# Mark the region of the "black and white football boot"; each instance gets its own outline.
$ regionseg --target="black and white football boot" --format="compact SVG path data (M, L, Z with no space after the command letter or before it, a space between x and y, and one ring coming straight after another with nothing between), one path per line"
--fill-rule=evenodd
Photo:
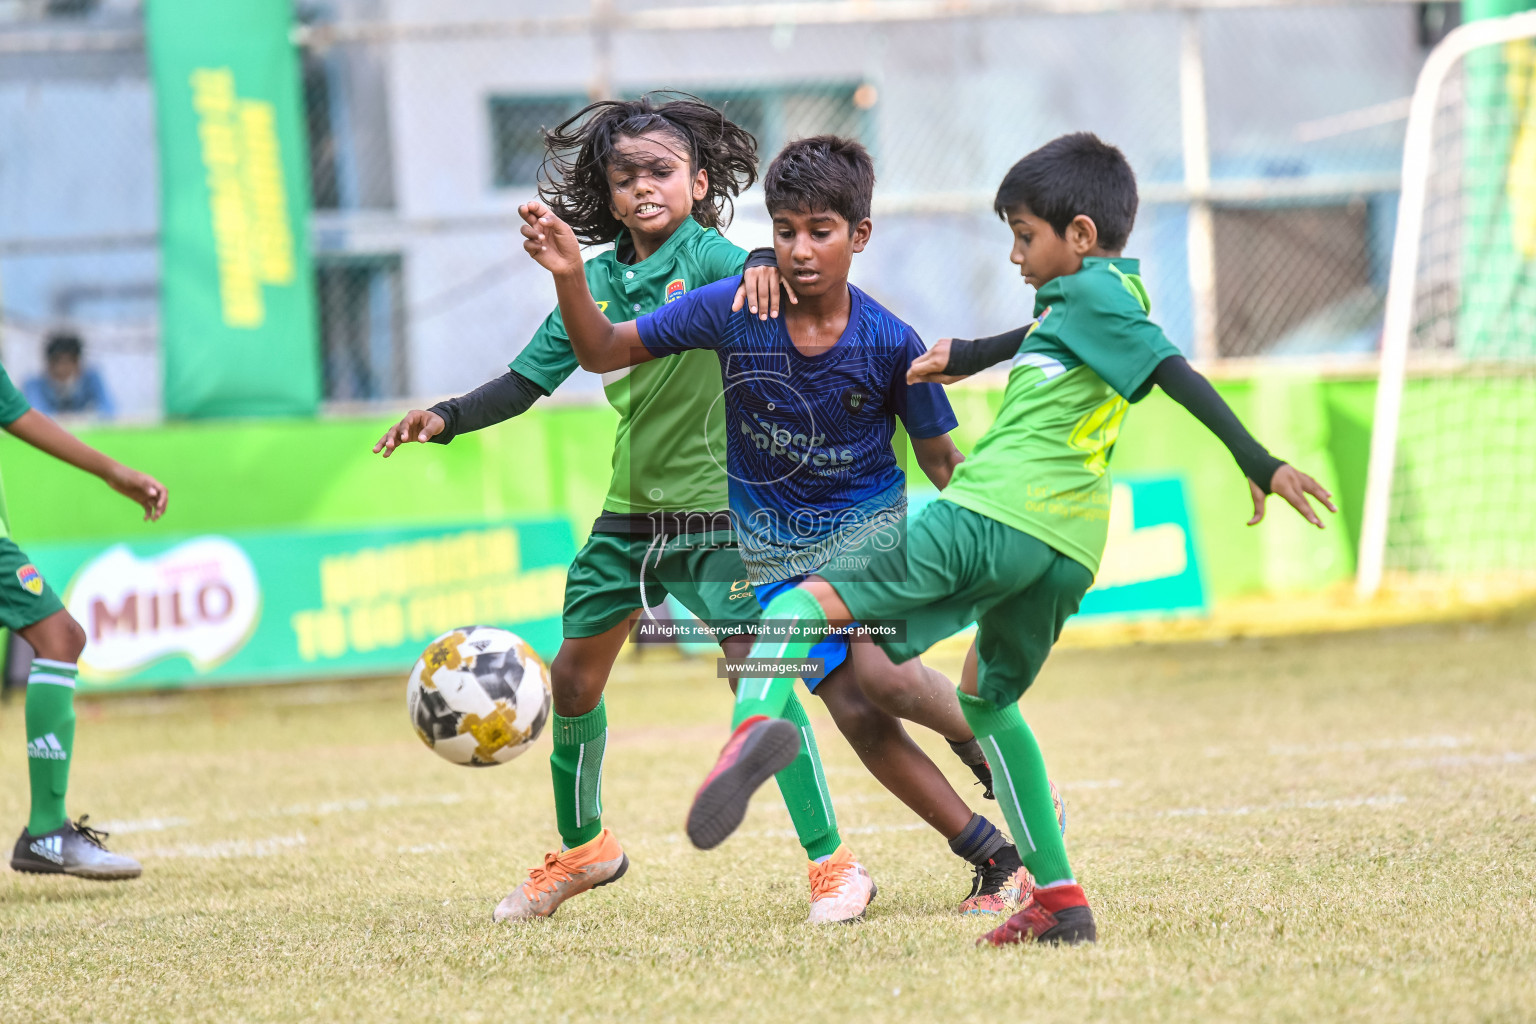
M34 837L24 828L15 846L10 863L13 870L30 873L63 874L94 880L124 880L138 877L142 871L141 865L131 857L110 852L105 848L104 841L108 834L91 828L86 823L89 816L83 816L76 822L67 821L59 829Z

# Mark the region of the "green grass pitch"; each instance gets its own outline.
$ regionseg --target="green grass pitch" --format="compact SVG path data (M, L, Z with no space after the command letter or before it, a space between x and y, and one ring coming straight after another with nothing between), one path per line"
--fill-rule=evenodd
M492 906L555 841L544 739L517 763L476 772L445 764L423 748L406 723L402 680L82 700L71 808L114 830L111 845L144 859L144 878L116 885L6 873L0 879L0 1021L421 1021L706 1020L841 1021L1530 1020L1536 1017L1536 627L1529 613L1493 621L1308 638L1060 651L1024 704L1069 804L1068 846L1099 917L1097 949L975 949L984 921L955 915L969 878L938 837L877 786L824 718L817 725L846 836L881 886L865 923L828 929L808 927L805 865L773 788L760 794L740 834L712 853L693 851L680 831L687 803L727 732L728 699L709 662L624 657L609 691L611 736L605 814L634 861L624 881L571 901L553 920L493 927ZM0 821L19 831L27 800L21 705L0 711ZM921 740L978 809L1001 821L936 736Z

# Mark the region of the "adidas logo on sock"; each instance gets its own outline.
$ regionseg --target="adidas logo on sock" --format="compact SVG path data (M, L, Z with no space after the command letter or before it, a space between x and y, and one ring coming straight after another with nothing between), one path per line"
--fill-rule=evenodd
M68 752L64 750L53 733L49 733L28 742L28 758L33 758L53 760L68 760Z
M63 861L62 852L62 836L53 835L34 840L30 845L31 851L41 857L57 865L62 865Z

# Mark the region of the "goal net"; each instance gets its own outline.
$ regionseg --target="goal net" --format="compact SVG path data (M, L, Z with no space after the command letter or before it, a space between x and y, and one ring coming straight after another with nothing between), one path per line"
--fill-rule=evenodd
M1431 591L1449 599L1475 601L1505 598L1536 588L1536 16L1535 12L1465 24L1449 35L1429 56L1412 100L1405 147L1403 181L1387 304L1359 563L1358 590L1367 597L1382 589Z

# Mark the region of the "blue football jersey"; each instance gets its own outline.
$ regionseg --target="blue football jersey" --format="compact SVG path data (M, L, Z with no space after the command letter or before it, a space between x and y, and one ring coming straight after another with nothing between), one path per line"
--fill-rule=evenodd
M792 344L782 319L762 320L748 311L730 312L739 279L728 279L704 286L636 321L642 344L656 357L697 348L715 349L721 366L730 503L747 571L753 583L769 583L810 573L879 530L900 524L905 514L905 478L892 447L897 416L913 438L937 437L953 429L957 421L940 385L907 385L904 375L912 360L926 349L913 329L852 285L848 326L835 346L813 356L804 355Z

